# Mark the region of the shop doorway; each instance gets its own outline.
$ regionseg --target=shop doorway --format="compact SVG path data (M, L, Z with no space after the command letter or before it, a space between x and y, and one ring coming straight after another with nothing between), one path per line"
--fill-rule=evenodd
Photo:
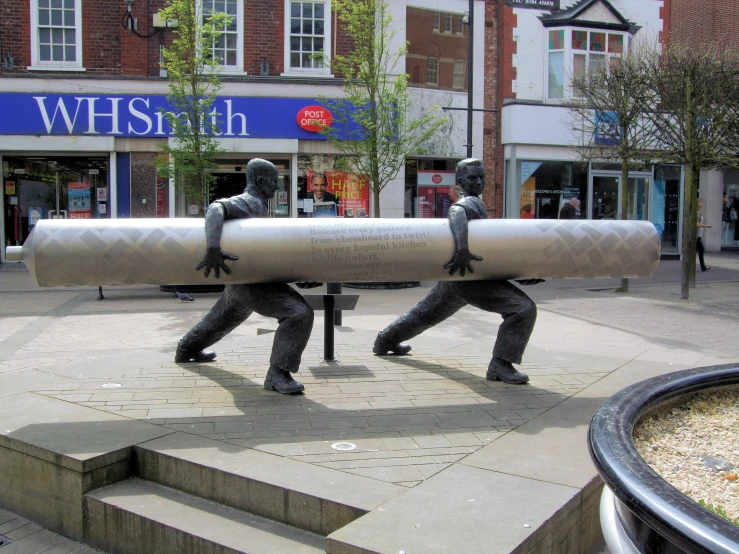
M6 245L22 245L38 221L45 219L93 219L109 217L108 204L108 157L76 157L60 156L31 156L3 157L4 208L3 221Z
M617 219L623 211L620 182L621 178L619 174L609 173L600 174L592 173L592 219ZM648 202L652 179L650 174L644 174L632 173L628 179L628 187L629 201L626 215L628 220L642 220L649 219Z
M224 160L219 165L219 169L214 171L216 182L211 195L211 201L218 199L231 197L243 193L246 187L246 166L249 160L233 161ZM278 181L279 185L274 197L268 202L269 217L290 217L292 180L289 160L277 160L269 159L275 165L279 173ZM202 218L202 214L197 214Z

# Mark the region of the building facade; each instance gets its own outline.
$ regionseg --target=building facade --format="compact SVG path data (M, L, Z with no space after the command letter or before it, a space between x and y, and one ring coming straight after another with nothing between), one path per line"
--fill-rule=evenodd
M669 16L666 20L664 33L667 41L676 44L699 46L704 43L716 43L739 51L739 37L736 32L736 26L739 21L739 3L729 0L707 0L699 4L688 0L664 0L669 10ZM704 204L704 218L711 228L704 230L703 244L708 252L724 249L739 249L739 225L736 218L731 212L739 213L739 168L724 168L719 170L703 171L700 176L699 195Z
M2 3L2 42L0 46L0 156L4 184L0 200L0 240L3 245L21 245L40 218L202 217L202 208L177 194L171 182L158 177L152 161L163 153L159 144L172 139L162 111L167 109L168 83L160 63L162 49L172 41L172 31L159 15L165 0L136 0L128 12L127 2L94 2L90 0L25 0ZM271 160L280 170L280 187L270 207L272 217L302 217L309 177L314 172L326 172L332 189L341 200L339 215L360 217L371 213L370 195L363 180L336 170L337 153L310 122L327 115L320 99L340 98L342 81L324 61L353 47L332 9L331 0L202 0L201 10L220 9L233 17L214 50L221 64L222 87L213 109L221 123L217 140L225 151L218 163L216 198L241 192L245 185L245 165L254 156ZM431 20L430 32L438 35L437 85L433 81L433 61L424 60L423 77L411 87L414 111L422 114L435 107L465 107L467 47L448 53L443 40L456 38L468 1L448 0L436 31L433 26L439 2L428 0L392 0L389 5L398 31L394 39L398 47L406 40L420 41L407 30L419 18ZM451 168L465 153L466 118L464 112L449 111L447 124L384 190L380 198L382 217L419 217L417 186L408 173ZM476 61L480 65L473 90L481 105L483 94L485 3L476 0ZM478 114L474 153L482 157L482 117ZM413 57L401 61L405 67Z
M498 5L498 97L502 112L501 138L504 180L502 216L509 218L557 218L562 205L573 197L579 200L579 217L583 219L615 219L621 216L620 163L583 163L575 148L577 141L571 130L570 117L564 103L574 92L568 85L569 76L606 63L609 58L621 56L632 42L665 40L669 9L664 0L559 0L553 10L551 1L527 2L506 0ZM632 171L629 176L630 200L628 218L651 220L661 233L663 254L678 254L680 248L683 172L679 166L651 165Z

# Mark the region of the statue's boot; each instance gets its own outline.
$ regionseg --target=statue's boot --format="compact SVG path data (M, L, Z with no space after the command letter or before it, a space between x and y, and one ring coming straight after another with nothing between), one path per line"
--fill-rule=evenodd
M280 369L274 366L270 366L264 384L264 389L271 391L276 391L283 394L293 394L302 392L306 389L303 384L293 379L290 372L285 370Z
M486 379L491 380L499 380L509 384L526 384L529 380L528 375L515 369L511 363L500 358L493 357L489 365L486 376Z
M396 343L386 338L380 333L375 340L373 348L373 353L380 355L386 355L390 352L396 355L405 355L411 351L411 346L406 343Z
M179 341L175 356L175 363L189 363L187 362L205 363L213 361L217 356L216 352L203 350L199 351L192 351L186 348L181 341Z

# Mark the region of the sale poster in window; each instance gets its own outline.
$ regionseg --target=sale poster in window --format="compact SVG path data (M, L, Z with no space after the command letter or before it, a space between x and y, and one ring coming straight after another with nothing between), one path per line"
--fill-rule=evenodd
M308 193L308 198L316 202L335 201L338 208L338 217L346 216L345 210L349 209L353 211L355 217L359 217L358 213L365 214L369 212L369 183L367 177L354 174L342 170L321 172L325 177L325 190L323 186L324 181L318 176L313 180L313 175L318 172L309 169L307 173ZM324 191L328 194L324 197Z
M67 186L68 190L68 207L70 219L91 219L91 192L90 183L82 182L69 182Z

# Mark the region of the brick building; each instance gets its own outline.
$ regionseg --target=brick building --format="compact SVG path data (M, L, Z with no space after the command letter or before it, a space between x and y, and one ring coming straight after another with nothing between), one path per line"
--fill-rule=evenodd
M739 20L739 3L731 0L707 0L699 5L689 0L665 0L665 42L697 47L707 43L714 43L739 51L739 37L736 32L736 27ZM739 212L739 168L725 168L717 171L702 171L700 177L699 194L704 202L704 217L711 228L704 230L703 242L707 251L715 251L739 248L739 232L736 221L732 222L730 216L731 208Z
M166 108L167 81L160 68L161 50L172 41L172 32L158 16L165 0L106 1L78 0L24 0L0 4L0 157L3 174L3 192L0 196L0 238L3 244L21 244L39 218L178 217L198 214L201 210L176 194L171 184L158 178L151 160L162 153L159 144L170 136L161 108ZM234 17L217 47L224 83L214 106L221 121L220 145L227 150L219 161L217 196L241 192L245 183L244 168L249 159L259 156L273 161L280 171L280 188L270 208L274 217L299 217L309 171L332 171L337 153L317 132L300 125L300 114L320 105L319 98L340 98L342 81L313 55L320 52L328 60L352 47L328 0L222 0L203 0L203 9L220 9ZM411 177L402 173L384 189L381 199L383 217L418 217L415 190L418 172L450 168L465 155L466 119L463 112L450 112L448 124L409 164ZM412 87L413 110L423 114L434 106L466 107L466 82L456 61L447 67L446 56L441 66L440 79L452 82L449 90ZM398 28L397 45L406 39L408 13L437 11L439 2L429 0L392 0L389 5ZM475 47L478 67L474 93L478 107L483 104L483 69L486 54L481 37ZM444 7L457 31L468 0L449 0ZM476 0L476 37L485 36L484 1ZM357 213L370 213L369 193L355 189ZM476 114L475 155L482 156L482 115ZM455 60L466 60L466 46L453 54Z

